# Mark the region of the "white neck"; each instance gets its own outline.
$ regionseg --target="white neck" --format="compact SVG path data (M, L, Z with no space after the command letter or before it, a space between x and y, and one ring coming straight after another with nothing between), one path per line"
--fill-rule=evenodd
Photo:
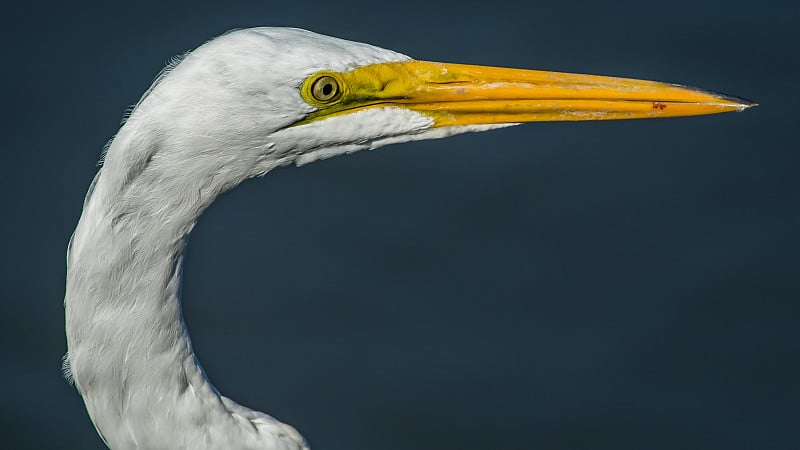
M194 195L175 195L179 181L173 180L170 173L160 173L148 159L158 155L157 147L138 163L122 160L140 154L119 147L130 146L123 129L109 152L109 157L87 200L68 252L67 292L65 300L68 349L67 369L84 399L88 412L101 435L111 449L306 449L304 441L294 429L264 414L243 407L220 395L207 379L197 362L182 317L179 294L182 253L185 242L198 217L219 192L198 192Z

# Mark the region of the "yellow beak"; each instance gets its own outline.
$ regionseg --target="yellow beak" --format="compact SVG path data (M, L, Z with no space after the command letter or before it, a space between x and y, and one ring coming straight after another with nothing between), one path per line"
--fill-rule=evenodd
M413 110L433 118L435 127L445 126L555 121L630 119L701 115L743 110L756 104L747 100L678 85L633 79L531 70L413 61L369 65L344 73L323 72L310 77L301 88L302 96L318 109L300 123L305 123L333 115L343 114L371 107L400 107ZM321 76L332 77L338 84L338 93L328 102L316 101L311 86Z

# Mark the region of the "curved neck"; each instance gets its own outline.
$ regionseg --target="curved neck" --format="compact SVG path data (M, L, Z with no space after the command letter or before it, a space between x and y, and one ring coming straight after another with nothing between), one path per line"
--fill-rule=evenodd
M182 253L186 238L205 207L213 198L183 196L165 190L174 186L175 182L153 182L170 177L147 167L139 167L136 174L109 169L107 161L88 197L68 251L67 287L65 301L68 350L66 370L73 379L99 432L109 446L114 449L304 448L302 438L291 428L262 413L249 410L219 395L197 364L182 317L179 297ZM277 440L287 447L276 447Z
M191 224L159 223L157 216L141 210L119 211L107 193L110 181L100 173L93 194L89 197L69 248L65 304L69 370L77 388L83 396L87 409L100 434L111 448L147 448L147 432L165 421L180 422L175 406L194 397L203 405L222 406L221 400L196 364L189 337L182 319L179 297L179 286L183 243Z

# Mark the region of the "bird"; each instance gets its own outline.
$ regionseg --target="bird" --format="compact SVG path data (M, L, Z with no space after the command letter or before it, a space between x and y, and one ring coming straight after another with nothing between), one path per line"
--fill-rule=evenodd
M386 49L293 28L263 27L233 30L207 42L169 64L140 98L104 151L100 167L87 192L80 217L67 249L67 272L64 304L67 351L62 364L65 376L74 384L100 437L110 449L181 449L302 450L310 447L296 429L264 413L247 408L222 395L209 380L195 356L181 310L181 275L184 250L191 232L204 210L220 195L244 181L286 165L303 165L317 160L402 142L439 138L538 121L572 121L671 117L741 111L756 104L744 99L668 83L623 78L423 61Z

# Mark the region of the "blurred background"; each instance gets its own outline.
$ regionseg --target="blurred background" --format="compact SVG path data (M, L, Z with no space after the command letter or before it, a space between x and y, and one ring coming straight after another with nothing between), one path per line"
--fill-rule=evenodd
M103 449L77 393L61 376L65 250L104 144L117 131L124 109L135 103L168 59L230 29L254 26L294 26L397 50L419 59L602 74L677 82L750 98L762 105L743 113L670 120L539 124L392 147L275 171L224 196L201 218L188 247L184 283L184 311L197 353L214 384L226 395L296 426L316 450L791 449L800 448L800 284L798 105L800 6L795 2L672 1L476 2L383 2L337 0L317 2L41 2L3 6L3 153L0 291L0 385L0 446L7 449Z

